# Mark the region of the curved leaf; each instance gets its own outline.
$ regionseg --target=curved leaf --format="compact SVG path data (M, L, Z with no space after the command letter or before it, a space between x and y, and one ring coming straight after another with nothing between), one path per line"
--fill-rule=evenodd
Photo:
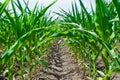
M0 57L0 72L5 64L14 53L15 51L21 47L25 40L26 40L30 37L32 36L30 35L36 34L34 33L39 32L43 30L47 30L49 28L39 28L32 30L25 34L17 40L13 46L7 51L6 51L2 57L1 59Z

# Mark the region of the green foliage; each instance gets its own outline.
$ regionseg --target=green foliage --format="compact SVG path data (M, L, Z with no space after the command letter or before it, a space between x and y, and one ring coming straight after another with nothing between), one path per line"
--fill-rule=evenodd
M24 76L23 75L27 72L29 76L30 80L32 79L32 71L34 70L35 75L36 73L36 67L41 64L46 66L47 67L48 67L48 63L44 60L43 60L47 54L50 48L51 48L51 44L53 43L53 40L49 39L48 36L53 33L56 32L57 32L57 27L55 24L55 22L49 14L46 14L46 11L58 0L56 0L50 4L46 7L39 9L39 6L36 4L33 10L30 10L29 6L28 8L28 2L25 2L24 0L25 7L22 7L22 5L19 0L18 0L15 2L12 0L10 1L12 6L12 10L6 9L7 3L8 5L9 0L7 0L3 3L5 4L1 4L0 9L0 17L1 15L0 22L0 46L2 53L0 53L0 72L4 72L3 70L5 70L5 73L4 75L8 74L8 78L11 80L15 79L14 78L14 75L17 74L20 76L20 80L24 80ZM20 69L17 71L14 70L14 66L16 62L18 62ZM24 65L26 65L27 63L28 69L27 71L26 68ZM49 40L49 42L47 43L45 42ZM5 65L7 65L6 69L5 66ZM44 47L48 47L47 49ZM19 10L19 14L18 12ZM4 15L3 13L4 11Z
M68 39L65 39L69 46L70 46L70 50L72 50L74 54L73 54L78 61L81 61L81 59L86 63L86 57L89 62L89 64L87 64L89 67L89 77L90 77L95 80L97 80L97 75L102 72L102 73L106 75L103 76L102 74L104 80L109 80L111 75L113 74L114 70L115 70L115 74L118 73L119 71L118 68L119 66L120 68L120 62L118 56L116 55L120 53L116 53L115 48L116 44L119 44L119 39L116 37L119 36L119 29L120 31L119 24L119 18L118 20L119 14L119 8L118 10L119 4L119 0L114 0L109 3L108 3L104 0L95 0L96 6L96 10L93 10L93 7L91 7L92 13L91 13L88 11L87 10L82 2L82 0L79 0L80 5L81 7L81 11L77 6L76 8L76 3L73 3L72 6L72 10L67 12L61 9L60 13L56 13L63 18L61 27L64 32L60 33L56 33L56 34L52 36L64 36ZM99 57L101 57L104 64L105 70L104 72L102 71L97 70L97 62L99 59ZM81 58L79 57L80 54L83 57ZM117 73L116 70L118 70L118 72ZM80 13L78 14L75 13ZM76 47L77 46L79 47ZM84 47L81 47L82 46ZM92 71L94 72L91 72Z
M53 20L53 17L49 16L51 14L46 14L46 12L52 5L56 3L57 0L53 1L52 3L45 7L41 7L40 10L37 2L32 11L28 6L28 2L24 2L25 6L23 9L22 5L19 0L16 1L18 2L14 2L14 0L7 0L3 3L4 4L0 3L0 71L6 73L4 74L8 74L8 79L13 80L13 75L18 74L19 74L20 78L20 80L24 80L24 73L28 73L30 80L31 80L32 70L34 70L35 75L36 73L36 69L37 65L41 65L42 64L46 66L47 68L49 65L44 59L47 54L51 48L51 46L54 42L55 39L62 36L63 40L69 45L69 48L76 61L84 66L84 76L86 72L86 67L88 70L88 75L91 79L96 80L97 80L99 75L99 73L103 80L110 80L110 75L120 73L120 61L119 54L117 50L119 50L118 44L120 40L120 19L120 9L119 11L120 1L118 0L113 0L109 3L108 3L104 0L95 0L96 5L96 9L94 11L92 5L91 6L91 13L86 9L84 4L83 4L82 0L79 0L79 5L82 7L78 7L76 2L72 3L71 8L72 6L72 10L66 11L63 9L60 10L60 13L56 12L62 19L58 22L57 19ZM99 58L101 58L103 63L104 70L102 71L97 68L97 66ZM14 69L14 65L15 61L17 61L19 65L20 69L17 73ZM9 2L11 2L12 7L12 11L6 8ZM24 66L27 62L28 68L27 66L28 69ZM7 67L4 66L7 65ZM5 71L2 70L4 69Z
M10 0L6 0L3 4L0 2L0 17L4 11Z
M119 8L120 4L120 0L112 0L116 8L119 18L120 20L120 9Z

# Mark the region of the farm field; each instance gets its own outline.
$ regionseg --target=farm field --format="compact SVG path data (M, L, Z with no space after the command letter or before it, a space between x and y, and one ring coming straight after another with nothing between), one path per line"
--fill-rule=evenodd
M0 2L0 80L120 80L120 0L112 0L108 2L107 0L95 0L95 11L91 4L91 11L88 11L82 1L83 0L79 0L80 8L75 1L71 4L71 10L67 11L61 8L59 12L53 12L60 17L55 18L51 16L52 12L47 12L49 11L47 10L57 2L56 0L44 7L40 6L36 3L36 4L32 10L28 6L29 0L27 1L23 0L25 7L23 7L19 0L13 1L15 0L5 0L5 2ZM12 9L8 9L8 4L11 4Z

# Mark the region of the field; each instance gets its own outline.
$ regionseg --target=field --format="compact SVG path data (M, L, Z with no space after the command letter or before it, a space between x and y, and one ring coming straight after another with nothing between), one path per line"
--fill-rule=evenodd
M47 12L49 8L55 4L57 0L45 7L40 7L37 3L31 11L28 5L29 1L27 2L24 0L25 7L23 7L19 0L13 1L15 0L7 0L3 3L0 2L0 80L120 80L120 0L112 0L108 3L107 0L95 0L96 6L94 10L91 4L91 11L87 10L81 0L79 0L79 4L81 7L79 9L75 1L71 5L72 10L67 11L61 8L59 12L53 12L60 17L55 18L49 14L52 14ZM9 2L12 6L12 9L9 9L8 6Z

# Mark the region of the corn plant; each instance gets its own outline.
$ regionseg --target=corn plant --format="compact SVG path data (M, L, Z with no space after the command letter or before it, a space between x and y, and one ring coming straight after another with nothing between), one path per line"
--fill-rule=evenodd
M56 1L55 1L46 7L44 8L39 9L37 3L32 11L28 6L28 2L25 2L24 0L25 8L22 7L22 5L19 0L16 1L18 2L14 2L13 0L10 1L12 6L12 10L7 9L5 8L7 5L9 1L10 0L6 0L3 4L1 2L0 13L1 16L0 21L1 19L0 28L0 33L1 35L0 40L2 47L0 48L5 49L0 51L2 51L0 61L0 71L4 72L4 75L8 74L8 78L11 80L17 75L19 75L21 80L24 80L24 74L27 72L30 79L31 80L32 78L32 73L33 69L35 72L34 72L36 75L36 66L41 62L46 66L48 66L47 62L43 60L44 56L48 54L45 54L49 51L50 47L49 46L48 50L44 49L44 48L49 45L54 41L48 41L50 42L43 45L42 41L45 41L43 40L52 33L54 33L56 29L54 25L52 29L51 30L51 25L55 24L54 23L54 19L53 21L52 18L45 14L46 12ZM15 63L19 64L17 72L14 68L16 66ZM25 64L27 64L28 69L26 69ZM20 13L19 14L16 8L18 8L18 9ZM3 52L6 51L5 53ZM6 66L7 68L4 67ZM3 48L4 47L6 48Z
M119 42L118 35L120 34L118 33L119 27L119 10L118 8L119 4L119 0L114 0L109 3L109 4L104 0L95 0L96 4L96 10L93 10L92 5L91 7L92 9L91 13L87 11L84 5L81 0L79 0L80 6L81 6L81 10L78 8L76 3L73 3L72 6L72 11L68 11L68 12L62 9L61 9L60 13L56 13L63 18L62 21L62 26L61 26L65 32L57 34L57 36L62 35L66 36L67 35L69 36L67 40L70 46L71 44L72 48L72 49L75 54L73 55L77 56L76 59L78 59L80 54L84 55L82 59L83 59L84 62L86 58L86 55L89 62L89 64L87 64L89 67L89 77L93 78L95 80L97 79L97 75L100 73L104 80L109 80L111 75L111 74L115 73L114 74L119 72L120 63L118 55L117 54L119 53L115 53L116 44ZM106 71L101 71L97 70L97 61L100 55L104 64L105 70ZM81 48L77 48L76 44L77 45ZM80 46L84 46L84 48L80 47ZM76 46L76 48L75 50L75 47L72 46ZM72 29L72 33L71 31ZM76 52L77 50L77 54ZM67 30L69 31L66 31ZM78 35L80 36L77 36ZM79 53L80 52L82 53ZM91 72L92 71L94 72Z
M111 79L111 75L116 74L120 72L120 63L119 48L118 44L120 40L120 33L119 35L120 27L119 29L120 23L120 9L119 11L120 1L118 0L113 0L109 3L108 3L104 0L95 0L96 4L96 10L93 10L92 4L91 7L91 13L87 10L81 0L79 0L79 3L81 7L79 11L79 9L76 3L77 2L72 3L72 11L69 10L68 12L63 9L61 9L60 13L57 12L55 13L62 17L62 21L57 21L57 19L53 20L50 16L46 14L46 12L56 1L50 4L46 7L38 9L40 8L39 7L37 3L32 10L28 7L28 2L24 1L25 7L22 7L22 5L19 0L16 1L18 2L14 2L14 0L7 0L3 3L0 3L0 72L4 72L4 75L8 74L8 79L12 80L16 77L15 76L19 75L21 80L25 80L24 74L27 73L29 77L30 80L32 80L32 72L37 73L36 69L37 65L41 66L40 62L46 66L48 66L47 62L43 59L46 57L50 50L52 44L53 44L57 37L62 37L66 43L69 47L69 49L77 62L83 66L83 76L86 76L86 69L88 72L87 76L92 79L96 80L100 77L105 80L109 80ZM103 70L97 69L98 65L99 56L102 60L104 69ZM12 11L7 8L6 8L9 2L10 2L12 6ZM19 64L18 65L18 71L13 68L16 67L15 63ZM18 14L18 12L16 8L18 8L19 12Z

